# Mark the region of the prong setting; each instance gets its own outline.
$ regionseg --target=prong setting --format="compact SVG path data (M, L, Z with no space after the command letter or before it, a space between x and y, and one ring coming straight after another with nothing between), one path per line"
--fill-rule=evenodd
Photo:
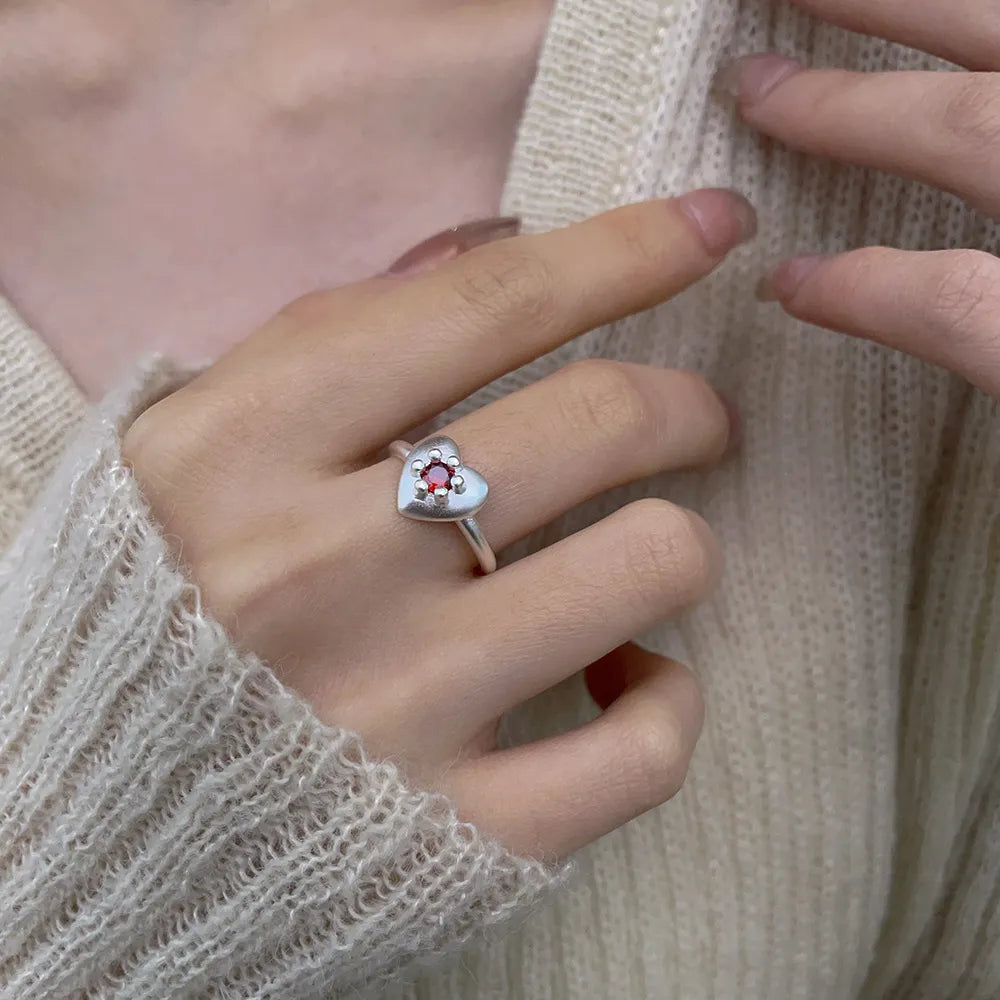
M480 473L464 464L458 445L447 436L439 435L401 453L394 445L394 452L404 463L397 491L397 510L406 516L428 521L457 521L473 518L486 500L488 487Z

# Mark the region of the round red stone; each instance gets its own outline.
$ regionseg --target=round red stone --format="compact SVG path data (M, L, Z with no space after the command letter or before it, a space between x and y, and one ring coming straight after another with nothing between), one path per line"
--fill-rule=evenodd
M436 461L426 467L421 474L421 478L427 483L428 489L432 492L439 488L451 489L451 478L453 474L453 470L442 462Z

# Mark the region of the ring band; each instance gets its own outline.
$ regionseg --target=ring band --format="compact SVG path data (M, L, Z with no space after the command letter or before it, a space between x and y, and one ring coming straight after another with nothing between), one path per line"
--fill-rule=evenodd
M488 488L485 479L477 472L462 463L458 447L451 439L441 435L433 435L414 445L402 440L394 441L389 448L390 453L404 462L397 495L397 510L404 516L418 520L454 522L472 549L484 574L493 573L497 567L496 555L485 537L474 516L487 500Z

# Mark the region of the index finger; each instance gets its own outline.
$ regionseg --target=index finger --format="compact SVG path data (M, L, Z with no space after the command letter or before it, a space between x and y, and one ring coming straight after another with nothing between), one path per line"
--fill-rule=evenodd
M583 332L667 300L716 267L732 247L754 235L755 213L745 198L727 190L705 189L680 197L630 205L543 235L522 236L480 247L417 278L393 286L359 304L346 329L333 339L321 318L313 329L324 349L310 350L310 384L297 396L313 427L319 413L328 423L328 440L336 441L337 429L350 424L350 453L361 456L462 399L481 386ZM343 310L336 310L338 323L343 324Z

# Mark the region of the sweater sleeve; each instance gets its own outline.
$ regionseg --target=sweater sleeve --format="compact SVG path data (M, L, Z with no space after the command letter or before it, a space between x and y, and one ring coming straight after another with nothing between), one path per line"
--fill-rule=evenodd
M462 822L446 799L409 788L397 766L368 758L356 734L326 726L256 658L239 651L200 606L198 589L180 572L119 455L120 434L137 413L170 390L177 372L156 359L93 413L66 452L0 565L0 884L4 923L0 939L0 998L302 998L352 997L462 944L531 904L566 873L537 861L518 858Z

